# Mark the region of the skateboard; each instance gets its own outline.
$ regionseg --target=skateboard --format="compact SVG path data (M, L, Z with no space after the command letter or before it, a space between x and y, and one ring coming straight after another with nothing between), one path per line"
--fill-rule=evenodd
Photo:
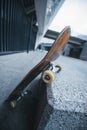
M52 83L54 79L54 75L52 71L53 67L53 65L51 63L57 59L60 55L64 49L65 46L68 41L70 34L71 31L70 26L69 28L68 26L64 28L61 32L57 39L55 41L50 49L44 58L32 69L28 73L23 79L16 87L9 96L6 101L8 101L13 108L16 106L16 102L23 96L28 93L26 92L28 91L24 91L27 86L28 86L30 82L34 80L36 76L38 76L42 71L42 80L46 83ZM59 70L61 70L61 67L59 66L55 66L58 67Z

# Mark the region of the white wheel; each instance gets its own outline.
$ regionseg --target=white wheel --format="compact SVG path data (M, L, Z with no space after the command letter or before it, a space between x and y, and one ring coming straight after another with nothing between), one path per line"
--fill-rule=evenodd
M14 100L10 102L11 107L14 108L15 108L16 104L16 100Z
M42 79L45 83L49 84L53 82L54 80L54 74L51 70L47 70L43 72L42 75Z

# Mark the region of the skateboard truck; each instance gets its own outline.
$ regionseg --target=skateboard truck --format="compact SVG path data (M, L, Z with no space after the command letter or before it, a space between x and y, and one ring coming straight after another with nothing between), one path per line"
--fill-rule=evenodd
M51 67L53 67L49 69L51 70L55 73L59 73L61 70L62 69L60 65L56 65L53 63L50 64Z
M13 108L15 108L17 102L21 100L24 96L28 94L28 91L25 91L21 92L19 96L17 96L19 97L10 101L10 106Z

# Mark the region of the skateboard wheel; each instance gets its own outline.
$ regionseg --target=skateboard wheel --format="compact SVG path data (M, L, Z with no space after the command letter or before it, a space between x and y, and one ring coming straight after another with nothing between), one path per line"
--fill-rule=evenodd
M14 100L10 102L11 107L14 108L15 108L16 104L16 101Z
M54 66L59 69L55 72L59 73L62 69L63 68L59 65Z
M47 70L43 72L42 75L42 79L45 83L49 84L53 82L54 80L54 74L51 70Z

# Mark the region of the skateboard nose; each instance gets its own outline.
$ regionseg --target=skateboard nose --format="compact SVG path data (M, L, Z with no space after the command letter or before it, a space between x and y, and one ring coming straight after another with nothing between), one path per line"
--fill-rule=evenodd
M71 32L71 28L68 26L66 26L60 33L60 34L52 46L46 57L50 60L48 61L52 61L56 60L63 51L67 42L68 42L69 37Z

